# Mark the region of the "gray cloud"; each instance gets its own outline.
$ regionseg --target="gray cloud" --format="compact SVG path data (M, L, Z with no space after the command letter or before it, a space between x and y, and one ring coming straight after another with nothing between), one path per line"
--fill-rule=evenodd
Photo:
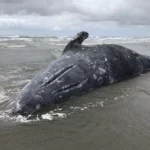
M144 27L147 29L143 32L146 33L150 24L150 19L149 15L150 11L150 0L40 0L42 1L36 0L0 0L0 30L3 31L3 30L7 31L9 30L13 31L37 30L44 31L48 30L52 32L59 32L70 31L74 32L75 31L86 30L91 30L96 33L98 29L99 30L107 32L111 33L111 29L114 34L118 27L119 30L117 31L126 33L124 32L125 27L129 33L136 27L138 28L142 34L143 28L140 27ZM136 33L134 30L134 34Z
M40 1L34 0L0 0L0 10L1 14L14 15L18 14L23 15L31 15L48 16L59 15L63 13L67 12L71 14L79 14L81 18L80 19L87 22L93 22L110 21L114 21L121 25L150 25L150 19L149 15L150 11L150 1L148 0L44 0Z
M7 14L11 15L23 13L28 15L35 14L43 16L50 16L56 14L63 13L61 12L67 11L71 12L73 7L73 5L71 1L67 0L60 0L62 1L56 0L44 0L40 1L34 0L0 0L0 12L3 14Z

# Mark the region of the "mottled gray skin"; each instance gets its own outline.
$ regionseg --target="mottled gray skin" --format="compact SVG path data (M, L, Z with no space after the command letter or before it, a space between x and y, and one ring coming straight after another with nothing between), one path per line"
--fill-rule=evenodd
M32 81L25 86L17 97L15 106L13 110L13 114L20 114L25 115L30 114L35 112L41 108L47 107L51 107L53 105L58 104L70 98L89 90L122 80L132 76L137 75L149 69L150 67L150 59L148 56L144 56L124 47L118 45L108 44L89 46L84 46L80 44L88 37L88 32L81 32L71 41L70 41L64 50L63 55L58 59L52 63L51 63L37 75L33 79Z

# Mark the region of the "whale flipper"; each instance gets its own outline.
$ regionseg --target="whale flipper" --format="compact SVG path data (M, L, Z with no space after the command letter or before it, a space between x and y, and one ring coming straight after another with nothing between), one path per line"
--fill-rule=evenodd
M88 32L84 31L80 32L73 38L74 39L70 41L65 48L63 52L64 53L69 50L73 48L76 48L81 45L84 40L88 38L89 34Z

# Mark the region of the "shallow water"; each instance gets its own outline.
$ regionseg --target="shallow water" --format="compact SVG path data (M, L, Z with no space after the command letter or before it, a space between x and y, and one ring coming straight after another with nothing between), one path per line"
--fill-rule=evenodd
M124 150L148 150L150 146L150 120L149 116L150 112L150 72L124 81L97 89L84 94L69 100L66 102L58 106L53 110L45 112L31 119L23 118L22 116L12 117L9 113L12 107L15 98L24 85L28 83L38 71L50 62L60 57L64 45L62 41L56 45L54 44L49 47L41 44L40 46L15 47L0 48L0 149L12 149L19 150L34 149L38 150L61 149L70 150L79 149L94 150L92 149L113 150L119 149ZM132 41L129 43L122 42L121 45L131 48L143 54L150 55L150 42L142 42L132 43ZM26 40L27 44L32 41ZM96 43L91 40L89 43Z

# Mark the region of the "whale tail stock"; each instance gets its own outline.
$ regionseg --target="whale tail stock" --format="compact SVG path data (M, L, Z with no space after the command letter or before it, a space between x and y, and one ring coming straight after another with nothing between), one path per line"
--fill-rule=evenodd
M143 58L143 63L145 67L145 70L148 70L149 72L150 68L150 56L147 56L143 55L144 59Z
M89 33L85 31L82 31L78 33L73 39L73 40L70 41L65 48L63 52L64 53L74 47L76 46L74 45L78 46L76 45L81 45L84 40L88 38L89 34Z

